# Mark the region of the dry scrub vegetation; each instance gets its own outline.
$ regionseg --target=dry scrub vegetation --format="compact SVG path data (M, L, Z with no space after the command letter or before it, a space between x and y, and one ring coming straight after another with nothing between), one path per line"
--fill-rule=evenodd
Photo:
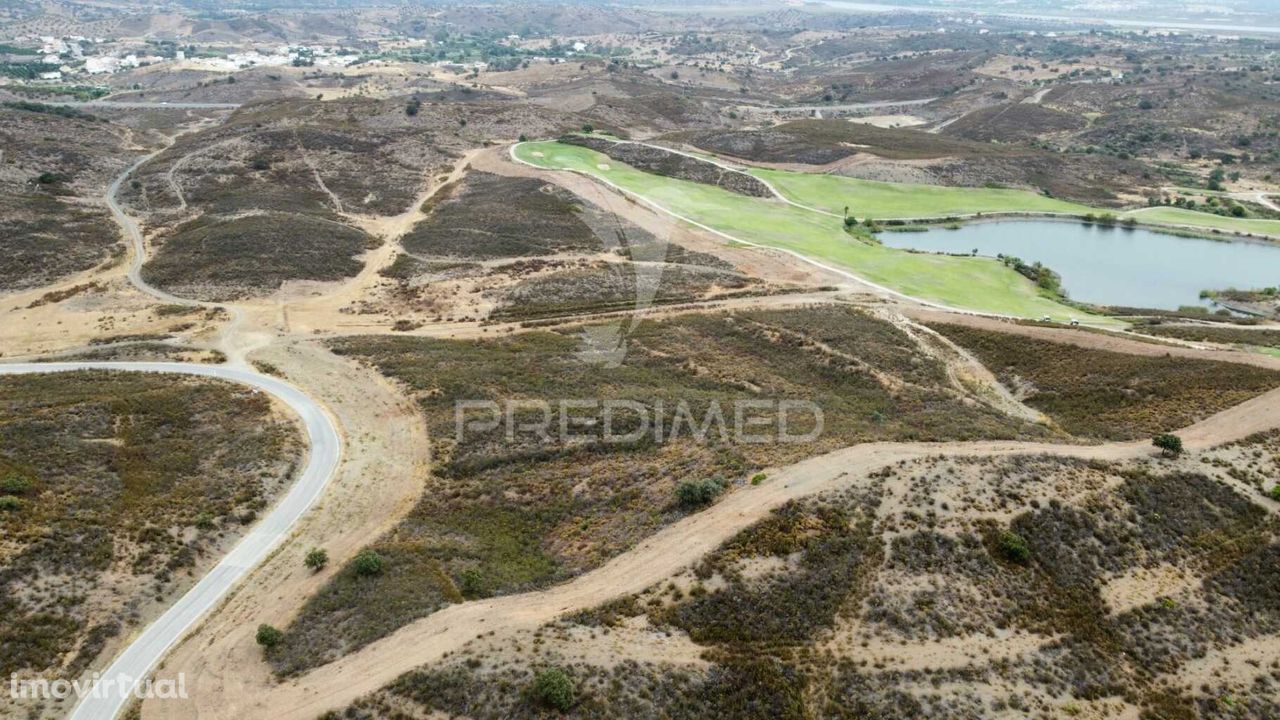
M357 719L417 717L431 712L484 719L545 717L551 710L539 678L551 668L565 676L573 697L560 716L654 718L1019 718L1102 717L1264 719L1280 714L1280 585L1276 520L1264 507L1233 489L1229 469L1191 460L1113 464L1042 456L994 459L929 458L884 468L843 491L789 503L669 581L525 634L479 639L439 664L414 671L336 716ZM1276 461L1275 442L1252 439L1236 448Z
M92 268L122 249L118 229L99 200L113 174L126 167L130 154L122 128L90 116L58 114L52 106L28 103L0 107L0 144L4 149L4 162L0 164L0 251L6 259L0 265L0 292L46 285L70 274Z
M640 323L626 339L626 355L615 368L583 355L584 342L610 327L577 328L477 341L360 337L332 341L335 353L365 360L405 386L419 402L433 436L435 467L419 504L399 526L370 547L387 561L383 573L363 577L353 565L345 568L307 604L268 658L285 675L332 660L450 602L541 587L593 568L766 466L788 463L840 447L873 440L957 440L1045 436L1044 428L1014 420L978 403L953 386L942 363L922 354L914 339L892 325L849 307L819 307L811 309L686 316ZM786 444L742 444L713 432L707 442L696 441L687 430L668 442L654 443L651 432L627 443L600 441L601 409L572 410L571 426L578 438L565 441L531 432L474 431L454 445L456 400L635 400L671 429L683 401L699 426L717 402L732 425L733 400L809 400L822 407L826 428L816 440ZM810 414L795 413L789 432L800 435L812 426ZM637 427L635 413L615 417L617 433ZM515 417L521 423L541 416L537 410L521 410ZM687 497L676 492L686 482L698 489Z
M640 304L668 304L761 291L765 284L739 273L730 263L666 242L562 188L536 179L473 171L428 201L430 214L401 239L404 251L381 275L395 282L379 301L358 305L360 312L389 312L405 320L414 316L421 321L458 318L523 321L631 309Z
M377 241L350 222L356 216L395 215L407 209L430 177L447 172L464 151L527 131L550 133L571 125L556 112L527 108L460 103L427 104L411 117L402 102L350 98L336 101L283 100L246 106L217 127L180 137L172 146L139 169L123 195L132 208L153 229L156 252L143 274L157 285L203 298L218 299L271 292L288 280L332 280L353 276L361 266L352 259Z
M1131 190L1130 182L1148 182L1161 171L1138 161L1101 156L1077 155L1068 158L1036 148L1006 143L979 142L920 130L883 128L837 119L805 119L757 130L718 130L679 132L664 137L668 140L690 144L704 150L756 162L814 165L838 164L838 173L875 180L900 179L939 185L980 187L994 184L1040 190L1054 197L1094 204L1118 204L1117 194ZM927 164L894 162L932 160Z
M1280 347L1280 330L1272 329L1257 329L1226 327L1207 325L1181 325L1149 324L1138 327L1141 333L1163 337L1170 337L1198 342L1207 342L1237 345L1249 345L1269 347Z
M1137 439L1189 425L1280 385L1280 373L1247 365L1185 358L1140 356L1085 348L945 323L929 323L931 327L975 354L998 378L1026 404L1046 414L1069 433L1085 437L1118 440Z
M244 530L290 478L302 448L294 424L277 415L266 395L220 382L146 373L77 372L0 378L0 605L0 673L46 673L74 677L85 670L110 640L136 622L151 606L190 582L203 562Z

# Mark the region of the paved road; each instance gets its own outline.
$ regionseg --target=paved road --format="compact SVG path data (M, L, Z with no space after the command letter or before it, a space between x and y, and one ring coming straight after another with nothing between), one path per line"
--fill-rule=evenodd
M96 363L49 363L0 364L0 375L11 375L98 369L172 373L212 377L243 384L271 394L289 406L304 423L310 446L309 458L302 474L278 503L212 570L155 621L139 634L102 674L104 679L145 677L175 643L224 597L233 586L271 553L288 534L295 523L317 499L332 476L341 455L341 440L333 421L324 409L300 390L284 381L259 374L247 368L167 362L138 362ZM97 696L87 696L71 713L71 720L112 720L123 708L130 697L129 693L120 694L112 679L112 685Z

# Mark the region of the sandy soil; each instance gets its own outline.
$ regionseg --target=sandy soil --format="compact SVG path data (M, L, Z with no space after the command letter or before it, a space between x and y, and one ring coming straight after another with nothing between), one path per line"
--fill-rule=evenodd
M1124 460L1150 456L1152 449L1144 442L1084 446L1000 441L969 443L877 443L854 446L767 473L769 478L763 485L743 488L708 509L664 529L630 551L572 581L549 590L452 605L346 657L299 678L276 684L262 679L251 693L199 695L189 703L167 703L167 717L303 719L343 706L362 695L373 692L413 667L435 661L482 634L530 631L567 612L588 608L617 597L640 591L671 576L786 501L867 481L868 473L886 465L944 453L949 456L1007 456L1040 452L1087 459ZM1260 397L1258 403L1233 407L1181 433L1193 451L1280 425L1280 389ZM256 652L247 629L241 631L245 654ZM144 704L144 718L159 717L148 713L150 706ZM1271 412L1256 412L1270 405Z
M309 333L351 326L354 318L347 309L353 303L370 296L378 286L387 282L379 273L391 264L403 250L399 241L417 222L425 217L421 210L423 203L447 185L460 179L480 151L472 150L459 159L449 173L441 178L438 173L428 171L423 187L405 212L394 216L376 216L354 215L348 216L366 231L383 241L379 247L366 253L362 259L364 266L354 279L321 285L296 283L286 286L269 301L279 306L281 330L288 333ZM366 326L384 331L390 330L392 321L388 319Z
M561 614L640 590L675 573L786 500L865 481L867 474L889 463L936 454L975 456L1043 452L1115 460L1145 456L1152 451L1144 443L1074 446L1004 442L945 444L884 443L856 446L771 472L763 485L742 489L701 513L668 528L599 569L550 590L451 606L343 659L285 683L275 681L251 635L261 621L283 626L341 563L396 522L417 500L429 462L429 439L413 404L377 373L337 357L305 339L316 331L350 330L351 316L340 311L375 287L379 270L396 257L397 239L418 219L416 202L411 210L393 218L365 218L368 227L385 239L382 247L365 255L365 268L354 280L322 287L292 287L275 297L237 305L222 342L236 354L276 365L287 378L327 405L344 431L345 459L321 504L304 519L291 540L227 599L224 605L170 655L159 676L185 672L193 696L189 702L144 703L143 718L309 718L381 687L406 670L434 660L491 630L501 635L533 630ZM132 332L162 325L148 308L155 302L124 284L122 265L99 272L108 290L26 310L40 293L0 298L0 336L3 347L42 352L73 347L120 327ZM675 222L573 173L545 173L510 162L501 148L474 152L454 169L455 176L469 163L476 169L510 175L532 175L553 181L655 234L696 251L712 252L757 277L802 284L840 286L847 294L858 286L781 254L733 246L712 235ZM888 303L885 311L902 311L911 319L945 320L1090 347L1142 354L1220 359L1280 368L1280 357L1147 343L1116 335L1021 325ZM1219 414L1180 433L1191 452L1280 425L1280 390ZM999 387L985 370L955 348L946 349L959 386ZM478 336L517 328L443 322L418 328L414 334ZM724 306L754 306L831 300L831 292L730 300ZM302 567L301 556L311 546L324 546L331 556L330 570L314 575ZM651 645L643 628L609 642ZM1017 399L992 390L991 402L1019 413ZM215 328L199 327L186 331L196 342L212 342ZM584 647L581 652L610 653L610 645ZM439 185L426 183L423 199ZM688 660L687 649L671 649Z
M1111 579L1101 589L1102 599L1113 614L1120 614L1132 609L1149 604L1162 597L1172 597L1187 589L1194 588L1200 584L1200 579L1183 568L1163 564L1152 568L1140 567Z
M899 127L903 128L912 127L928 124L928 120L918 116L906 114L888 114L849 118L849 122L872 125L883 128L892 128Z
M292 537L168 657L157 677L174 677L183 672L194 696L221 706L234 718L235 698L252 696L265 690L271 674L252 635L260 622L284 627L306 599L317 591L341 565L372 539L390 529L417 502L429 464L429 442L423 419L410 402L375 371L338 357L310 343L295 343L262 351L254 357L288 369L287 378L327 404L344 436L344 458L322 501L306 515ZM158 702L144 705L144 717L193 717L183 703ZM328 569L315 574L303 566L302 558L310 547L323 547L330 555Z

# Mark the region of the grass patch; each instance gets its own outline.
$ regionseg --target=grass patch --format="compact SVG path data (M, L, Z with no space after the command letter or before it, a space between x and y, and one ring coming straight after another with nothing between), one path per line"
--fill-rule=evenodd
M747 242L793 251L806 257L845 268L859 276L911 296L956 307L1024 317L1049 317L1064 322L1081 315L1080 311L1058 303L1025 278L993 259L910 253L856 241L843 232L841 220L776 202L748 197L708 185L643 173L589 149L552 142L523 143L515 148L518 158L542 167L575 170L600 177L652 201L665 208ZM1112 320L1086 315L1086 322L1114 324ZM609 170L600 170L599 164L608 164Z
M1121 217L1132 218L1142 223L1162 225L1188 226L1233 233L1262 235L1274 238L1280 238L1280 220L1271 220L1251 218L1237 218L1173 207L1160 207L1123 213Z

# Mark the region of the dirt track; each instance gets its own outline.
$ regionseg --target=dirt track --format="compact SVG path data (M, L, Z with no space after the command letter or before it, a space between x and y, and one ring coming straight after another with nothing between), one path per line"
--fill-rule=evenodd
M320 505L303 520L296 534L165 660L159 678L185 672L192 700L145 703L143 718L310 718L382 687L403 672L436 659L487 631L531 630L565 612L639 590L668 577L787 500L863 481L868 473L889 463L932 455L1001 455L1048 452L1069 456L1120 460L1150 453L1144 442L1090 446L1001 442L946 444L886 443L855 446L769 473L766 484L742 488L711 508L666 529L597 570L549 590L451 606L341 660L285 684L274 681L251 634L260 621L283 626L341 563L392 525L417 499L429 460L428 440L419 412L382 376L305 342L290 342L290 333L328 327L342 305L360 294L394 253L394 244L366 256L366 268L357 278L307 300L276 299L249 303L224 337L236 340L234 349L282 367L287 378L325 402L344 430L347 457ZM721 239L675 222L577 175L544 173L510 163L499 150L485 150L469 158L477 170L546 178L663 237L695 250L713 251L753 275L775 280L859 289L857 285L778 253L727 246ZM897 301L886 304L918 320L943 320L1083 346L1139 354L1219 359L1280 369L1280 357L1149 343L1112 334L1022 325L925 309ZM1280 425L1279 389L1217 415L1180 433L1192 451ZM331 553L331 569L316 576L304 570L299 558L307 547L322 544ZM393 241L417 218L413 207L401 217L370 220L383 237ZM800 295L735 300L735 307L793 303ZM455 323L420 329L422 335L467 332Z
M1047 453L1087 459L1122 460L1147 456L1154 452L1145 441L1087 446L999 441L970 443L875 443L850 447L771 472L765 484L741 488L716 505L667 528L602 567L565 584L547 590L455 605L440 611L354 653L295 680L276 684L263 672L252 685L227 685L220 676L198 676L198 692L191 704L174 702L144 706L144 718L259 718L275 720L311 719L330 709L339 709L361 696L381 688L412 668L437 660L484 633L531 630L567 612L591 607L614 598L636 592L671 576L786 501L861 482L872 471L889 464L939 454L951 456L1000 456ZM1180 431L1188 450L1195 451L1280 426L1280 388ZM247 632L242 630L244 653L256 653Z

